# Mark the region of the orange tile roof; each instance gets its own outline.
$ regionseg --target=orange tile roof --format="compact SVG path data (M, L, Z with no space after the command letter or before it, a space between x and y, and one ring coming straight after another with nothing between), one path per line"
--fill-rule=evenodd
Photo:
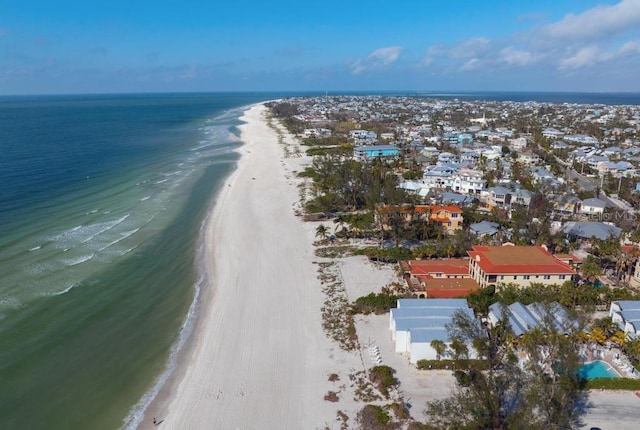
M571 261L575 263L581 263L582 259L572 254L560 253L558 253L553 255L553 256L561 261L565 262L566 261Z
M636 256L640 255L640 248L634 245L624 245L622 246L621 247L621 251L627 254L636 255Z
M465 258L453 258L449 259L439 259L417 260L410 260L406 262L407 269L414 276L435 274L436 273L441 273L447 275L469 275L469 260Z
M466 296L470 293L479 289L480 287L476 281L468 278L464 279L450 279L432 278L424 279L420 277L421 281L425 282L426 287L425 290L427 297L436 298L449 298Z
M563 274L572 275L576 272L567 264L555 258L546 250L539 246L473 246L473 250L467 252L470 257L475 260L480 268L487 274L537 274L541 275L546 274Z

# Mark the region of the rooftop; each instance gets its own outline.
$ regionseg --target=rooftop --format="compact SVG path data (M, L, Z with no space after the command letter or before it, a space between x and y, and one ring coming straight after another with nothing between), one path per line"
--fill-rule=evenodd
M445 275L469 275L469 260L465 258L453 258L449 259L439 259L417 260L410 260L402 263L402 269L409 271L413 276L426 275L432 275L437 273L441 273Z
M488 274L563 274L572 275L576 273L569 265L555 258L544 248L537 246L516 246L509 245L505 246L473 246L473 251L468 251L468 255L475 260L482 270Z
M426 293L427 297L440 298L451 298L467 296L470 293L479 289L480 287L478 283L473 279L469 278L429 278L424 280L426 287ZM423 280L421 276L420 278L421 282Z

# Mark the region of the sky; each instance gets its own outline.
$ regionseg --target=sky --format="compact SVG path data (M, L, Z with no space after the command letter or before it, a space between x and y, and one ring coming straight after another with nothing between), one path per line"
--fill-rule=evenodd
M81 0L0 0L0 95L153 92L233 91L519 91L640 92L640 0L485 0L409 1L349 0L297 1L125 0L93 1Z

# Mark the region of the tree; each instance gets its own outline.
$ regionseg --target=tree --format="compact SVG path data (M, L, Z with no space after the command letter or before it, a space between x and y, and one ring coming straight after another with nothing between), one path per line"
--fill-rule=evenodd
M435 339L431 341L430 346L435 350L437 359L439 361L446 350L446 345L443 340Z
M329 234L329 230L328 227L327 227L322 224L320 224L316 229L315 237L318 238L318 236L321 240L325 240L327 239Z
M429 402L425 411L428 416L430 425L437 429L505 429L518 428L539 429L544 428L555 429L574 428L578 422L581 411L578 407L583 400L582 384L577 371L580 363L575 347L581 329L573 323L558 328L552 317L553 307L544 307L542 324L519 339L518 347L529 356L530 360L522 361L518 357L516 348L510 340L512 336L506 315L487 334L474 318L460 313L454 315L453 322L447 329L450 338L457 339L464 344L472 344L480 356L487 357L487 371L481 371L471 368L465 376L458 370L458 383L451 398Z
M597 277L601 275L601 269L599 261L593 256L589 255L583 262L580 268L583 278L588 282L594 282Z

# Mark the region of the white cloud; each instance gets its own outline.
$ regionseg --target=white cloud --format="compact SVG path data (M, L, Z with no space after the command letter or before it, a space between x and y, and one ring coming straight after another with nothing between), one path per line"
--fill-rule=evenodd
M640 54L640 41L636 40L632 40L627 42L620 47L618 51L619 54L623 55Z
M449 52L450 57L455 58L474 58L481 57L489 51L490 47L490 42L487 38L481 37L467 39L452 47Z
M597 40L601 38L618 34L626 30L640 27L640 0L622 0L618 3L610 6L597 6L578 14L568 14L561 20L546 27L545 33L555 39L572 40Z
M596 46L588 46L578 50L569 57L561 60L559 66L560 69L573 69L585 67L609 59L610 55L600 51Z
M472 58L463 64L460 69L464 71L468 71L476 69L480 66L480 61L476 58Z
M500 60L504 62L509 65L518 66L526 66L532 64L537 60L535 56L531 53L527 51L519 50L511 46L507 46L500 51Z
M421 66L444 75L468 71L480 72L484 71L501 72L509 68L530 69L541 66L547 70L572 70L583 69L598 64L616 68L624 62L628 64L640 61L640 40L630 40L631 35L637 37L640 29L640 0L620 0L612 5L601 5L573 14L568 14L558 21L536 26L524 32L507 34L500 38L490 39L483 37L474 37L449 45L436 45L428 48L425 57L420 61Z
M352 74L359 74L372 69L377 69L395 63L403 51L403 48L398 46L391 47L380 48L376 50L366 58L356 60L351 66Z

